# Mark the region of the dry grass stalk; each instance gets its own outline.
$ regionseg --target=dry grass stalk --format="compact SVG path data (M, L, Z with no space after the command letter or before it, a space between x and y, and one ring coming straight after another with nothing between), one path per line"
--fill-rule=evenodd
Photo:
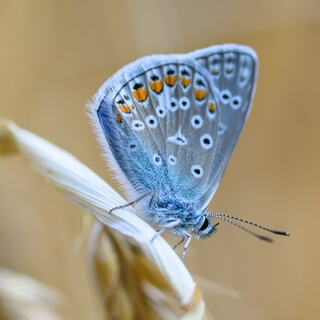
M99 293L105 319L205 319L205 309L201 293L185 266L169 245L159 236L154 242L149 241L156 232L147 223L142 220L132 208L117 210L111 214L107 212L112 208L124 204L125 200L103 180L73 156L49 142L17 126L13 122L6 120L0 120L0 154L18 153L27 160L28 164L48 182L55 186L73 201L95 215L103 225L94 229L91 237L88 254L91 273Z
M61 306L65 303L64 298L60 292L30 277L20 273L14 272L0 266L0 320L63 320L55 311L56 308Z

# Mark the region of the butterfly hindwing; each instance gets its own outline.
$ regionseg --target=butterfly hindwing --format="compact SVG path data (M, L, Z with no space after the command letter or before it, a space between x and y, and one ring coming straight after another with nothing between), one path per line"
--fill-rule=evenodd
M212 85L215 89L218 97L217 101L219 112L218 136L216 146L216 151L213 158L207 185L208 189L202 196L202 203L204 208L209 203L217 188L221 181L222 177L238 139L250 110L256 84L258 61L256 54L250 47L232 44L224 44L198 50L190 54L199 63L209 71Z

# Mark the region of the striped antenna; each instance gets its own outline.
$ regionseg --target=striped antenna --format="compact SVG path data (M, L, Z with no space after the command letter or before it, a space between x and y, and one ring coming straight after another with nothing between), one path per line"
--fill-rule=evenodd
M289 236L290 234L289 232L281 231L268 228L253 222L234 216L226 214L220 213L211 213L206 215L209 217L216 218L222 220L231 224L248 233L262 240L270 242L273 242L273 239L256 233L237 223L234 220L244 223L248 224L266 231L272 233L279 235L285 236Z

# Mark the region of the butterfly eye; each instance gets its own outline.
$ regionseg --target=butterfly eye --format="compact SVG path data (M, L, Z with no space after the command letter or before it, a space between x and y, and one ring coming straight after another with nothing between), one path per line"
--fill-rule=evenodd
M200 239L204 239L209 237L214 233L215 233L217 229L216 228L219 223L218 223L214 225L211 224L211 221L206 214L205 216L204 214L202 224L201 226L196 233L199 238Z
M199 230L200 231L202 231L206 229L209 225L209 221L207 217L205 215L204 220L204 221L202 225Z

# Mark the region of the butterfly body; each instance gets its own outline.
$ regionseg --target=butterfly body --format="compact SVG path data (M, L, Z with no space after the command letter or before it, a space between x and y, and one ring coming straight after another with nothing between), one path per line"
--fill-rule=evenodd
M211 225L211 221L206 218L207 210L200 210L197 201L193 202L186 202L185 200L178 197L175 192L161 193L154 192L149 196L137 203L137 208L139 212L142 212L146 219L160 228L160 229L165 228L175 237L187 237L191 233L195 234L199 238L203 238L208 237L211 233L215 231L215 227ZM207 219L209 223L204 230L201 229ZM174 227L167 228L173 223ZM178 221L177 225L174 224Z
M131 199L143 198L135 204L137 209L147 220L177 236L190 238L190 232L201 238L205 238L215 231L206 209L220 182L248 114L254 92L257 72L257 58L255 53L250 47L228 44L199 50L188 54L156 55L142 58L124 67L102 85L95 97L91 107L91 111L101 142L106 148L110 168L114 171Z

